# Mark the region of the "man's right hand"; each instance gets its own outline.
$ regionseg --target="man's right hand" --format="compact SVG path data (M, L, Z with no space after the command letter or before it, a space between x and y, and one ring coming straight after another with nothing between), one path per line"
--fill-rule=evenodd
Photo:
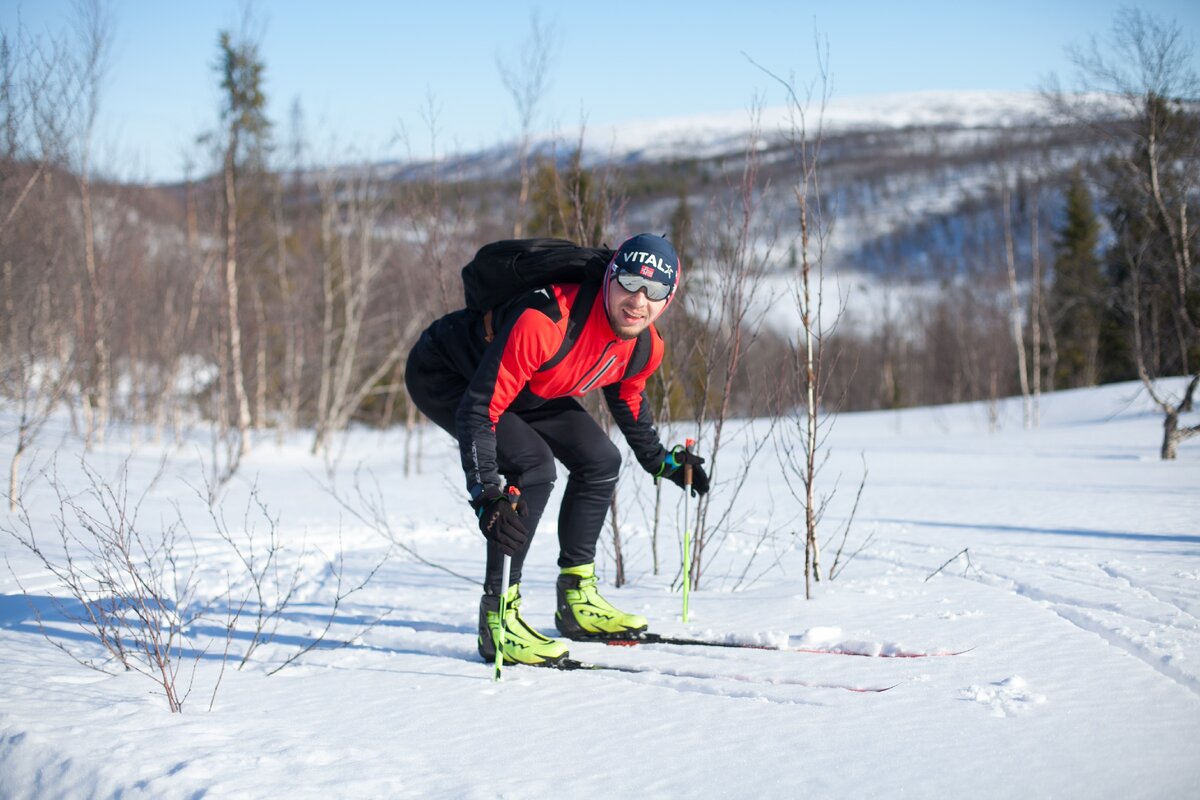
M691 466L691 478L692 482L690 487L692 496L703 495L708 492L710 483L709 478L703 467L705 459L692 453L684 445L676 445L666 456L655 477L664 477L672 481L681 488L686 488L686 468Z
M479 527L485 538L497 544L506 555L512 556L522 550L528 542L529 534L521 518L528 518L528 511L523 500L519 500L515 503L496 486L488 485L472 503L479 519Z

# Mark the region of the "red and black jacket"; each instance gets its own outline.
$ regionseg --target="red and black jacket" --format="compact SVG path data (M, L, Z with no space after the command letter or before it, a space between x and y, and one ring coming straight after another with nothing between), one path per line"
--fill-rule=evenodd
M494 339L486 345L482 317L477 312L461 311L442 319L458 330L437 332L438 345L446 362L470 380L456 414L456 431L469 490L475 492L485 485L502 485L496 459L495 425L504 412L534 408L549 400L569 396L580 397L600 387L614 418L642 467L651 472L657 470L666 454L653 423L653 416L644 393L648 379L663 360L664 343L652 325L636 339L621 339L611 328L598 283L552 285L520 296L494 313Z

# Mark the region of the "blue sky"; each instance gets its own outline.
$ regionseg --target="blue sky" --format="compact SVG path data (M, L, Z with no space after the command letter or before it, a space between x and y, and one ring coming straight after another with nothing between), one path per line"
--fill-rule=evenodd
M784 100L772 81L746 59L745 53L772 71L806 81L815 76L814 28L828 43L832 88L836 97L920 90L969 89L1033 90L1052 73L1070 79L1066 47L1107 33L1121 1L1010 0L1006 3L936 2L774 2L770 0L667 2L611 0L602 3L472 2L260 0L253 6L266 67L269 114L285 135L290 107L298 99L316 152L370 158L480 148L513 138L518 132L516 113L497 72L496 57L515 63L536 9L554 34L550 86L535 126L543 130L664 117L734 111L748 107L757 94L769 105ZM215 125L217 114L216 40L219 30L240 28L242 0L117 0L111 4L115 27L111 64L102 99L100 161L125 178L175 179L181 175L186 153L200 159L194 138ZM11 37L20 21L29 34L64 30L72 5L70 0L0 0L0 26ZM1180 24L1193 44L1200 48L1200 2L1154 0L1137 6ZM436 114L437 136L430 136L430 103Z

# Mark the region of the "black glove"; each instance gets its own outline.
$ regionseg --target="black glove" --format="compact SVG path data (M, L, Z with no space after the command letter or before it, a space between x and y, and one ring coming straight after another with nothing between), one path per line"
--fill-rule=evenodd
M479 527L485 538L497 544L505 554L512 556L524 548L529 538L529 533L521 519L529 517L528 507L522 497L515 500L504 494L497 486L487 485L471 504L475 508L479 521Z
M685 489L685 466L690 466L692 474L692 496L706 494L709 489L709 479L702 465L705 459L687 451L683 445L676 445L666 456L655 477L664 477L670 480L680 487Z

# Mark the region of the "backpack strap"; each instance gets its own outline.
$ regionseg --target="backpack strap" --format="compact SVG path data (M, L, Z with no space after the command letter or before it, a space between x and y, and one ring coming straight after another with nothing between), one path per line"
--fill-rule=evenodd
M623 381L643 370L649 361L652 348L650 327L648 327L638 335L634 349L626 368L622 376Z
M566 331L563 341L553 356L538 368L538 372L552 369L564 360L578 339L579 332L585 325L600 291L602 281L589 280L582 283L570 310L568 318ZM638 335L634 348L621 380L625 380L643 370L649 361L652 350L651 331L648 327ZM490 310L483 314L484 337L487 344L491 344L495 337L494 324L494 311Z
M571 308L567 323L566 333L562 343L554 355L540 367L538 371L548 370L558 365L567 355L574 345L590 314L600 290L600 281L587 281L582 283Z
M495 332L493 326L493 322L494 310L489 310L484 313L482 320L484 328L484 339L485 343L490 345L495 340Z

